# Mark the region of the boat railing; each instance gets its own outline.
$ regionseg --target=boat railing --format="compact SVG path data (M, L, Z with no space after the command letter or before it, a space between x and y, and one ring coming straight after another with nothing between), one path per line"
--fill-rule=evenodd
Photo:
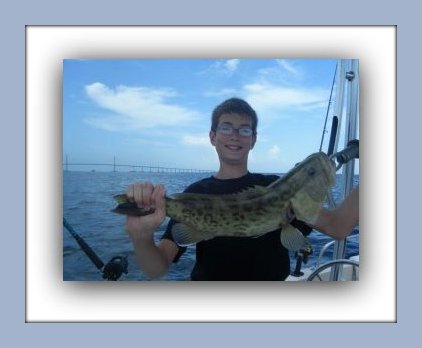
M326 263L319 267L313 272L308 276L307 281L311 281L316 277L318 277L321 281L320 273L329 268L332 268L333 266L342 265L351 265L352 269L351 281L352 280L354 281L358 279L358 275L356 271L357 268L359 268L359 262L354 260L346 259L338 259Z
M319 253L318 257L315 264L315 268L317 268L320 266L322 258L328 249L335 244L336 240L333 240L325 244L324 245L321 249ZM359 234L353 234L347 237L350 240L354 238L359 236Z
M327 243L322 247L317 260L316 263L316 268L320 267L320 262L323 256L327 250L330 246L334 245L335 241L331 241Z
M324 245L321 249L317 258L315 266L315 270L308 278L312 276L312 279L318 274L324 270L338 264L351 264L348 262L341 262L349 259L338 259L325 263L321 265L321 261L323 257L327 251L330 247L335 245L336 241L334 240L324 244ZM357 276L355 271L356 271L355 267L353 267L353 269L352 280L356 280ZM349 239L359 235L357 234L349 236ZM357 261L353 261L353 263L359 265Z

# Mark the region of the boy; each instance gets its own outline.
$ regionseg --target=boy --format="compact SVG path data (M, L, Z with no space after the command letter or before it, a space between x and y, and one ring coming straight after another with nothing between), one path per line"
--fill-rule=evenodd
M266 186L279 178L275 175L252 174L248 170L248 156L257 139L257 125L258 121L256 113L248 103L238 98L230 98L219 105L213 110L211 129L209 133L210 141L215 148L219 158L220 166L216 174L190 185L184 192L211 194L226 194L235 193L256 185ZM256 238L228 237L219 237L196 244L196 262L191 274L191 280L283 280L290 274L290 263L288 251L280 243L280 229ZM153 186L150 182L132 184L128 188L127 195L136 202L138 206L146 208L155 207L155 213L142 217L127 217L126 229L131 237L140 268L151 277L157 277L166 274L172 262L176 262L186 249L177 245L172 239L171 230L175 222L171 219L158 245L154 244L153 233L165 219L164 187L160 185ZM358 215L358 190L355 190L336 211L323 210L314 227L338 239L343 239L357 223ZM352 217L348 212L353 207Z

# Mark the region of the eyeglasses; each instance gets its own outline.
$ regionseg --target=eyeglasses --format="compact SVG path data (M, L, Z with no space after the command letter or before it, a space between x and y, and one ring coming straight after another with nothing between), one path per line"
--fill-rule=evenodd
M235 132L236 132L241 136L247 137L252 135L253 134L253 130L249 127L245 127L235 128L231 125L229 124L222 124L217 127L217 132L223 135L231 135Z

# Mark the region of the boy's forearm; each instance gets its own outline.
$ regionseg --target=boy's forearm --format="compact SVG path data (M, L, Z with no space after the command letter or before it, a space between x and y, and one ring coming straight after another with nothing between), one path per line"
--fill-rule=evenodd
M148 240L144 239L132 239L132 244L133 242L136 257L140 269L144 272L149 276L154 278L159 277L167 273L169 266L169 264L166 258L161 251L156 245L152 237Z
M334 238L340 240L344 239L353 229L359 222L359 187L356 187L335 210L330 210L322 209L318 218L314 225L314 228L321 231Z

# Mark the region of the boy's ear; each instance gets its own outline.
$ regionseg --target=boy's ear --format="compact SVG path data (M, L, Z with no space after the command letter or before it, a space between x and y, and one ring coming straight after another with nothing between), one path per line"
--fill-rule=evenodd
M215 141L216 133L214 131L210 131L209 134L210 141L213 146L215 146Z
M252 141L250 149L253 149L255 145L257 139L257 135L255 135L257 134L253 135Z

